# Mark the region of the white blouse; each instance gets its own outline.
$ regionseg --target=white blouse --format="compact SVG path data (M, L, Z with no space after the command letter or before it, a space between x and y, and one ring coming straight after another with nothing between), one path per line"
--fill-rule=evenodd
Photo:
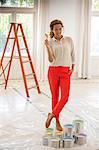
M59 41L53 37L54 38L50 39L50 46L53 51L55 57L51 63L50 62L50 66L65 66L69 67L67 66L71 67L73 63L74 65L75 63L75 58L74 45L72 39L69 37L63 37L59 40L61 41Z

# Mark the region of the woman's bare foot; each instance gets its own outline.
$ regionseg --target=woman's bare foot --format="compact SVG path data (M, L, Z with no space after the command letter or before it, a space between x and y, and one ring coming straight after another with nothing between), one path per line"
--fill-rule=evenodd
M59 120L57 118L56 121L56 128L58 131L62 131L63 130Z
M51 121L54 116L54 114L52 113L48 113L48 115L47 119L45 123L45 127L48 128L50 125Z

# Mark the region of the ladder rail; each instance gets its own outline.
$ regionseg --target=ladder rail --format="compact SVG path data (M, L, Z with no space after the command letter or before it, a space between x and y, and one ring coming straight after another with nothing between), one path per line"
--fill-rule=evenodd
M27 54L29 59L29 61L32 71L34 79L35 79L36 85L38 92L39 93L41 93L37 79L34 69L31 57L29 51L27 43L23 29L22 24L20 24L20 29L22 33L24 42L26 49Z
M3 72L4 71L5 71L8 66L10 62L10 60L5 67L4 69L2 65L1 68L2 66L2 71L0 75L0 78L2 76Z
M6 51L7 45L9 41L10 33L11 35L12 26L11 24L10 29L8 34L8 38L7 38L5 46L3 52L1 59L1 65L3 63L3 59Z
M2 71L3 77L4 75L5 85L6 83L6 76L5 75L3 66L1 64Z
M7 78L6 80L5 89L7 88L8 81L10 73L11 66L14 52L15 45L17 38L15 37L12 49L11 57L8 69ZM14 33L16 33L17 35L18 29L18 25L16 30L16 24L10 24L12 25L14 29Z
M10 27L7 40L6 41L5 45L2 56L0 62L0 68L2 68L2 73L4 77L5 82L6 84L6 79L3 67L3 64L2 66L4 57L6 51L7 45L9 41L10 33L11 35L12 25L10 25Z
M20 48L18 40L18 37L16 41L16 42L18 50L19 58L22 72L23 79L26 93L28 98L29 97L28 86L27 88L27 83L26 79L23 65L22 60L21 51L20 53ZM17 33L16 36L17 38ZM18 26L19 28L19 25Z

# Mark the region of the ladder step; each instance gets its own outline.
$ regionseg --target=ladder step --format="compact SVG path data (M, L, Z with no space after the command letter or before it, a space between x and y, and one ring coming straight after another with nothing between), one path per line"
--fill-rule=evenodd
M23 63L31 62L33 61L28 60L27 61L23 61Z
M26 79L29 79L29 80L32 79L33 80L34 78L33 78L34 76L33 75L35 75L35 73L31 73L31 74L24 75L26 76ZM31 77L32 76L32 77Z
M19 50L26 50L28 48L22 48Z
M12 22L9 24L22 24L20 23Z
M13 59L19 59L19 56L13 56ZM6 56L3 57L6 58L10 58L12 57ZM29 58L26 56L22 56L22 58Z
M13 59L19 59L19 56L13 56ZM22 56L22 58L29 58L26 56ZM9 56L9 58L10 58L10 57Z
M27 89L29 90L33 88L38 87L40 87L38 85L36 86L37 85L33 86L32 86Z
M10 38L6 38L9 39L15 39L15 37L8 37Z
M24 37L26 36L21 35L18 35L18 37Z
M33 81L33 77L28 77L27 80L31 80L32 79Z
M7 37L7 39L15 39L15 37ZM23 37L25 36L19 35L16 37Z
M32 73L30 74L24 75L27 77L33 75Z

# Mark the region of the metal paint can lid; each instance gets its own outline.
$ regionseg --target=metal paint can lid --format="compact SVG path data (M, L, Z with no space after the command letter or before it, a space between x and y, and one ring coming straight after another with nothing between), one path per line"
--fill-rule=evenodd
M87 135L83 133L81 133L78 135L86 137Z
M53 136L53 132L49 132L51 131L45 133L47 134L45 135L49 136Z
M82 138L88 136L85 134L81 134L83 133L79 134L78 133L77 137Z
M58 135L62 135L63 133L63 131L56 131L55 134Z
M51 138L51 141L59 141L61 139L57 138Z
M73 123L83 123L85 121L78 119L76 120L74 120Z
M74 128L74 125L72 124L66 124L65 123L64 128Z
M53 134L53 132L49 131L47 131L46 134Z
M65 136L67 137L63 138L63 140L69 140L67 141L71 140L70 141L75 139L69 136Z

